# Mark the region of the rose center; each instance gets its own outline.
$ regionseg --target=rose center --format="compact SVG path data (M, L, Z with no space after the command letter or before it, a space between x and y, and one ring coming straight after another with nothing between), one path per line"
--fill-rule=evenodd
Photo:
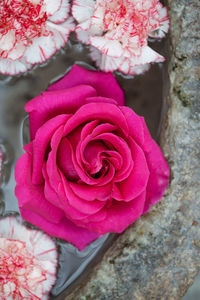
M2 0L0 8L0 35L4 36L12 29L15 33L15 37L18 41L22 41L26 45L32 43L31 39L35 37L39 37L45 33L45 24L47 19L47 15L44 9L44 5L43 0L36 1L32 2L31 0Z

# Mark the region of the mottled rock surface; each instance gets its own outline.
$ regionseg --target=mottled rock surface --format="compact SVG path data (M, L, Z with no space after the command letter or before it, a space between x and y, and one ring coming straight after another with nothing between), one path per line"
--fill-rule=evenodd
M67 296L65 300L128 300L137 299L141 300L156 299L180 299L194 279L200 267L200 193L199 189L200 177L199 167L200 163L200 130L200 102L198 96L199 90L199 78L200 72L199 65L200 41L198 41L200 0L168 0L170 10L171 22L170 48L171 56L169 66L170 87L167 101L168 105L166 116L161 135L161 145L171 168L171 182L162 202L152 208L151 212L144 216L131 227L122 235L117 240L104 256L101 262L90 272L90 276L75 289L71 295Z

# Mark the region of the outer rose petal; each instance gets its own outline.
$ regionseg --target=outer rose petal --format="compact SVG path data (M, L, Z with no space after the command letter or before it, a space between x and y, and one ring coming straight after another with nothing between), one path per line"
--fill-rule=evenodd
M19 205L20 209L24 208L39 214L46 219L51 222L55 223L59 223L65 214L58 208L54 206L45 199L43 190L43 186L39 185L33 185L31 181L31 167L32 162L30 154L24 153L18 160L16 164L15 172L17 185L15 191L16 196L19 200Z
M115 232L120 233L123 231L136 220L142 215L145 203L146 195L146 191L144 191L141 195L131 201L126 203L122 202L114 201L110 207L106 209L107 213L106 219L102 221L98 222L89 222L85 224L83 224L83 222L76 221L76 224L84 227L84 226L92 231L96 232L100 234L104 234L110 232Z
M48 221L44 218L37 214L31 211L26 210L22 208L20 209L22 217L28 222L36 226L38 226L49 234L58 238L64 239L75 246L80 250L84 249L85 247L93 241L100 237L101 236L96 233L92 232L88 230L77 226L69 220L65 218L65 219L60 220L62 221L58 224L52 223Z
M52 118L57 115L66 113L68 114L73 113L81 106L85 103L85 99L88 97L96 96L96 90L90 86L86 85L75 86L75 87L64 90L53 92L44 92L40 95L30 101L25 105L25 109L29 114L31 139L34 139L37 129L41 127L46 121Z
M112 74L108 74L101 72L94 71L90 71L77 65L74 65L68 73L61 79L52 85L47 89L50 91L56 91L69 88L72 87L82 84L89 85L93 87L94 87L97 92L98 96L101 96L111 98L117 101L118 105L124 105L125 102L124 95L123 91L116 80Z
M158 202L162 197L169 183L169 172L170 174L169 168L165 159L159 147L153 139L152 141L152 146L151 150L147 154L146 152L146 157L148 165L150 171L150 175L147 187L147 197L145 205L144 212L146 212L149 210L149 206L154 204Z

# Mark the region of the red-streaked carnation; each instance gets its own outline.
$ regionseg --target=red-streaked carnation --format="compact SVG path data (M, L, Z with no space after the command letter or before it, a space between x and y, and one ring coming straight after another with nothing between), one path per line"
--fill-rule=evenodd
M161 62L165 59L148 46L148 37L159 38L163 38L169 27L169 21L166 8L157 0L74 0L72 9L73 17L77 20L78 24L76 28L77 38L82 42L90 45L91 57L100 69L107 72L117 70L130 75L140 74L149 69L149 64L153 62Z
M149 133L144 120L128 107L124 106L124 94L113 75L108 73L87 70L75 64L64 78L54 84L46 91L26 104L25 109L29 114L31 142L24 147L25 152L17 161L15 172L17 185L15 191L22 217L52 235L66 240L81 249L101 235L110 232L121 232L148 210L150 206L158 202L161 198L168 184L169 174L169 169L162 152Z
M56 245L50 237L40 231L29 229L23 225L18 217L10 216L0 219L0 299L3 300L13 299L18 300L44 300L49 298L49 293L55 283L56 278L57 258L57 254Z
M1 146L0 149L0 188L1 186L1 181L2 171L3 157L3 153L1 149Z
M0 11L0 73L12 75L15 75L26 71L36 64L45 62L48 59L58 50L65 45L68 39L70 32L74 29L73 18L69 16L70 5L68 0L1 0Z

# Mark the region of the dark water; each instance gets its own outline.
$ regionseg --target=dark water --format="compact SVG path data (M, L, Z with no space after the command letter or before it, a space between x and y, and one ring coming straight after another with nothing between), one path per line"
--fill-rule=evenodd
M46 89L50 83L61 77L75 63L90 67L94 67L89 58L88 53L86 48L75 42L72 37L71 42L48 63L34 69L28 73L14 78L5 77L0 75L0 145L3 145L3 150L5 153L3 172L3 183L0 192L0 215L5 215L9 213L18 212L17 200L14 194L15 181L14 178L14 168L16 160L22 153L22 144L28 142L27 120L23 121L26 116L24 109L25 103ZM165 90L164 88L166 79L165 64L154 64L148 72L135 78L129 78L116 73L116 76L125 92L127 105L133 108L139 114L144 116L151 133L154 138L158 138L162 115L165 109L165 103L164 98ZM58 279L56 284L52 291L52 299L62 299L68 292L72 290L76 280L91 264L96 262L98 257L102 255L113 239L113 235L107 235L93 243L81 252L71 245L60 240L56 240L60 254L59 259ZM153 48L166 57L166 41L151 44Z

